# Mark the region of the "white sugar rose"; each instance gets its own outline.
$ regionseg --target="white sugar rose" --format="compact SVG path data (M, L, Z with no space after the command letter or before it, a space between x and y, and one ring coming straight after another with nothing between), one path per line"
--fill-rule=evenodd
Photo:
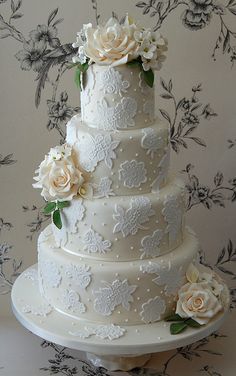
M220 299L219 299L214 295L210 286L205 282L199 283L188 283L183 286L178 293L179 298L178 299L176 309L176 313L183 318L191 318L198 322L201 325L208 323L210 319L223 309L223 307Z
M127 16L123 25L120 24L117 19L113 18L109 19L105 26L98 26L96 30L89 23L84 30L84 37L85 41L83 44L83 50L85 55L89 57L91 62L95 62L101 65L112 65L114 66L127 63L129 61L137 58L138 54L139 43L134 38L134 31L138 28L135 24L130 22L129 18Z
M78 194L78 189L82 186L84 179L81 171L77 167L74 161L71 147L66 144L51 149L49 153L41 163L38 170L35 172L39 174L33 179L37 181L33 185L34 188L41 188L42 190L41 194L46 201L66 201L71 199Z

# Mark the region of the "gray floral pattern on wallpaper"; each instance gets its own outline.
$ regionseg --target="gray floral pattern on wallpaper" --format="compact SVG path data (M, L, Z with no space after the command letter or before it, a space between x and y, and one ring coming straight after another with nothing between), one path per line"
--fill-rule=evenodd
M42 93L47 85L51 94L46 100L48 119L46 126L49 131L56 131L62 144L65 139L65 123L81 109L71 103L67 92L60 84L62 76L71 68L71 58L74 52L71 42L63 44L59 35L60 25L63 21L58 8L51 11L43 21L25 34L21 30L19 25L23 22L22 0L0 0L0 38L14 39L18 44L18 49L14 54L22 74L33 70L35 81L35 107L39 106L42 99ZM218 32L209 61L216 59L219 54L223 54L233 65L236 58L236 30L235 26L236 6L236 1L194 0L185 1L173 0L165 1L148 0L136 2L133 6L138 8L144 16L150 17L154 30L159 30L164 23L168 23L169 16L176 13L177 21L190 32L197 32L204 29L207 37L207 26L214 22L219 26ZM174 152L179 154L183 149L190 148L194 144L200 148L207 147L205 139L195 135L201 131L201 126L217 116L217 110L209 103L202 103L201 94L205 87L197 82L194 87L189 87L189 97L183 97L174 88L174 79L161 79L161 98L171 104L173 112L169 112L164 108L159 109L161 116L169 123L171 145ZM232 204L236 199L236 177L226 180L223 172L216 172L211 186L200 181L191 162L181 171L186 178L186 186L188 195L187 210L192 210L197 206L201 206L203 210L209 210L216 206L223 208L228 204ZM220 352L211 349L211 345L226 336L218 332L194 344L176 349L165 362L160 370L136 369L128 374L133 375L174 376L168 372L177 357L181 357L189 361L201 357L201 367L198 371L200 375L224 376L212 365L204 362L204 354L209 354L213 356L222 356ZM104 369L93 367L87 362L72 356L69 350L44 340L40 346L44 349L50 349L54 351L54 357L48 360L48 364L40 369L41 374L75 376L79 371L88 376L107 376L111 374ZM6 294L10 292L13 282L21 271L22 261L14 259L12 246L3 240L5 231L12 231L13 225L7 220L0 218L0 294ZM218 251L215 262L208 263L206 254L203 249L200 253L200 260L202 264L216 270L223 276L227 276L229 281L232 300L231 307L236 307L236 290L234 283L236 276L233 268L236 260L236 247L229 238L227 245ZM29 218L27 225L27 237L30 241L38 234L50 218L42 213L42 207L31 203L22 206L22 210ZM17 162L12 154L0 155L0 167L5 168ZM94 13L95 22L99 24L101 17L98 0L91 0L89 4ZM225 140L225 148L234 150L236 139ZM2 7L8 16L3 17ZM181 9L181 15L176 11ZM111 13L116 16L115 12Z

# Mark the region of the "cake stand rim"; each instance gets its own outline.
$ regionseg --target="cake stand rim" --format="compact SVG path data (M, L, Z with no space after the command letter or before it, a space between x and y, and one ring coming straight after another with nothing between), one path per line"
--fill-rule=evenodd
M38 264L34 264L25 270L16 280L12 288L11 299L12 311L19 322L27 329L41 338L69 348L99 355L135 356L171 350L188 345L199 340L206 337L218 329L223 323L228 315L229 311L228 307L224 312L220 313L208 324L198 329L193 329L189 328L186 332L176 335L172 335L170 340L166 342L157 338L157 342L135 344L135 339L133 344L117 343L116 340L112 341L102 340L98 343L98 339L95 341L78 338L67 335L67 336L56 333L53 332L38 323L35 323L31 316L20 311L15 300L15 291L19 286L24 273L36 268ZM154 329L159 327L157 326L164 322L160 321L152 324L135 325L125 326L126 329L138 328L140 331L144 331L151 327ZM61 319L61 324L65 323L65 318L59 311L54 311L57 317ZM168 325L163 329L169 337L169 323L165 323ZM126 339L126 335L119 338L119 342Z

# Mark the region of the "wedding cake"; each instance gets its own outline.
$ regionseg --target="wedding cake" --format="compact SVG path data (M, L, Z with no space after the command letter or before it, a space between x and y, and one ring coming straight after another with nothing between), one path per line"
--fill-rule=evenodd
M73 59L76 69L77 82L81 89L81 113L73 117L67 125L66 143L50 150L37 171L35 187L42 189L42 195L47 202L44 213L52 215L52 222L40 235L38 241L38 266L40 292L52 308L69 317L84 322L83 338L99 330L102 338L114 339L124 335L129 325L148 325L171 316L177 321L192 319L188 323L205 324L227 305L227 289L221 280L211 272L202 272L195 266L199 247L197 239L192 230L185 225L185 192L183 180L169 174L170 148L169 126L155 117L154 70L160 68L167 46L166 40L160 35L140 27L127 16L122 25L113 17L103 26L94 29L91 24L85 25L82 31L78 33L77 41L74 45L78 52Z

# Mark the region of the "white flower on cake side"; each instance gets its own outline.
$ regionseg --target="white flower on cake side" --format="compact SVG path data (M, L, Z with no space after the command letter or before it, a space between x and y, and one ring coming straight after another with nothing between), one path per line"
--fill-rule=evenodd
M41 194L48 203L44 209L44 213L47 214L53 213L53 223L60 229L62 228L62 224L60 212L63 208L68 206L73 197L77 196L84 182L84 179L75 159L72 148L69 145L65 144L64 145L51 148L49 152L41 163L36 173L39 174L33 179L37 181L33 185L33 187L42 189Z
M143 304L142 305L142 310L140 313L140 315L145 323L152 323L158 321L164 313L166 309L165 301L161 298L161 297L157 296L156 297L152 299L152 298Z
M133 301L132 293L133 294L137 287L136 285L129 285L127 279L121 281L117 279L111 283L111 284L107 282L103 282L106 287L102 287L98 290L93 292L95 298L94 303L94 307L95 311L104 316L108 316L111 315L117 305L118 306L121 304L128 312L130 309L130 302L134 302Z
M141 184L146 182L147 178L146 174L147 172L145 168L144 162L137 162L136 160L132 160L130 161L126 161L120 165L121 169L119 171L119 178L123 183L125 187L131 188L136 187L140 187Z
M85 245L84 250L89 253L95 253L104 254L107 252L111 251L110 246L111 248L111 241L107 240L103 240L103 238L100 234L96 232L91 228L86 232L85 236L84 234L83 242Z
M113 214L113 218L118 221L115 225L113 229L113 233L121 232L124 238L130 234L135 235L139 229L143 230L148 228L143 226L144 223L149 221L151 216L155 215L155 211L151 208L151 202L149 198L142 196L140 197L132 198L131 200L130 207L126 210L119 205L115 205L115 213Z
M176 314L166 319L168 321L178 321L170 325L170 330L173 335L181 332L189 326L194 327L198 327L207 323L220 312L228 309L230 300L228 288L218 275L212 272L201 272L192 263L187 270L186 275L188 282L181 287L178 292L178 296L176 308Z
M43 283L44 283L48 286L54 288L58 288L61 283L62 277L59 269L55 262L54 262L50 260L41 260L40 265L39 273L42 279Z
M112 189L112 180L107 177L102 177L99 183L98 184L96 183L92 184L93 192L93 196L96 198L101 198L105 197L107 198L110 196L114 196L115 194Z
M157 257L160 253L160 244L162 240L163 236L163 231L159 229L158 229L154 231L152 235L148 235L144 237L141 241L142 248L140 250L142 253L141 258Z
M108 69L103 72L100 73L100 81L101 89L104 93L105 94L117 94L122 95L122 93L126 93L128 88L129 88L130 84L129 82L122 79L122 76L118 71L111 67L108 68Z
M71 289L70 290L66 289L68 290L64 290L61 300L67 310L81 314L85 312L86 310L86 306L80 301L80 297L77 292Z
M121 337L125 334L126 331L127 330L117 325L112 324L108 325L87 326L86 327L85 325L84 330L80 330L73 332L70 331L69 334L73 336L78 337L82 339L86 339L94 335L99 338L102 339L107 339L111 341L117 339Z
M84 289L86 289L89 285L91 282L91 276L90 267L84 264L81 264L77 266L72 264L65 266L65 274L71 281L71 283L75 284L75 285Z
M163 137L157 135L157 134L153 128L147 128L142 130L143 136L141 140L141 147L146 150L147 150L147 155L151 155L149 156L153 159L155 155L156 152L157 154L159 149L160 151L163 147L164 142Z

